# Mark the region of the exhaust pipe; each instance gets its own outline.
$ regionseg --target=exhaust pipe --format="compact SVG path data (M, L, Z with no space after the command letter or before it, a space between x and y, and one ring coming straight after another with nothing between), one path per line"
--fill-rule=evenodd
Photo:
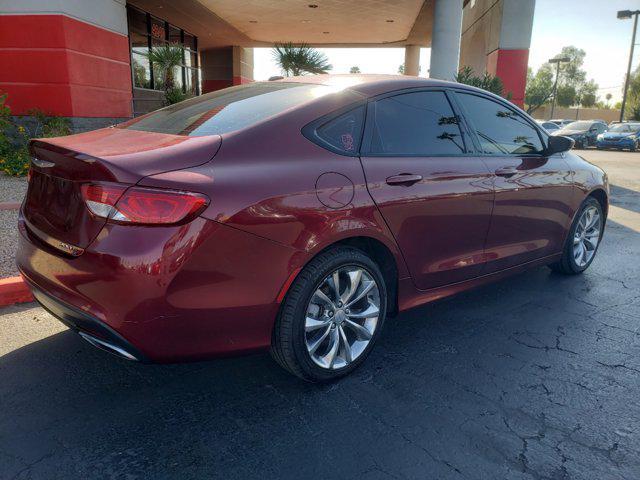
M118 346L95 337L84 332L78 332L81 337L93 346L117 356L125 359L131 361L140 361L136 357L122 348Z

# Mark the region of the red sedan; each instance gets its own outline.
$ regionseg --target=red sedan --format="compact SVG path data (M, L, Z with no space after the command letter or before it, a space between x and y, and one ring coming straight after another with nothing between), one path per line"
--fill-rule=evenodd
M237 86L187 100L111 128L65 137L33 141L29 188L20 215L19 269L41 305L93 344L130 360L172 362L267 349L283 367L306 380L323 381L347 374L363 362L379 336L387 316L542 264L569 275L583 272L594 259L607 217L608 189L606 174L570 151L572 139L550 136L526 114L501 98L469 86L418 78L375 76L315 76Z

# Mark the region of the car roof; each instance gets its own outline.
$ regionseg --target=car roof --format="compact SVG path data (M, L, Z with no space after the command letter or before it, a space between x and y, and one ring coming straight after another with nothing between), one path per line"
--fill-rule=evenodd
M441 86L442 87L450 87L463 88L471 90L486 92L477 88L457 83L414 76L398 75L372 74L322 74L318 75L314 75L291 77L284 77L273 82L295 82L311 84L317 84L347 88L367 96L372 96L391 91L408 88Z

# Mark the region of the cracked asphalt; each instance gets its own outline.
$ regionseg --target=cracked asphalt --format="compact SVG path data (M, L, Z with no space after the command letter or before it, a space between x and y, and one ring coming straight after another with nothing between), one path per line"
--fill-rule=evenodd
M402 314L385 325L384 335L365 365L350 377L323 387L304 383L280 370L266 354L174 366L145 366L119 360L88 345L33 304L0 309L0 479L256 479L287 478L382 479L640 479L640 153L588 152L583 155L608 171L612 187L612 207L603 243L592 267L582 276L564 277L542 267L501 282Z

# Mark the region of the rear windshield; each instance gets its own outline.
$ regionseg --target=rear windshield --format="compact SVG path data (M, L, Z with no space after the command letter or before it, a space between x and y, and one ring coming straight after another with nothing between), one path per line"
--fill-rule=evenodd
M258 82L250 84L233 87L203 95L172 105L143 116L118 125L118 128L160 133L190 136L201 136L227 133L245 128L288 109L335 91L334 87L324 85L277 82Z
M573 122L565 126L565 129L570 130L585 130L590 128L592 124L592 122L577 121L578 122Z

